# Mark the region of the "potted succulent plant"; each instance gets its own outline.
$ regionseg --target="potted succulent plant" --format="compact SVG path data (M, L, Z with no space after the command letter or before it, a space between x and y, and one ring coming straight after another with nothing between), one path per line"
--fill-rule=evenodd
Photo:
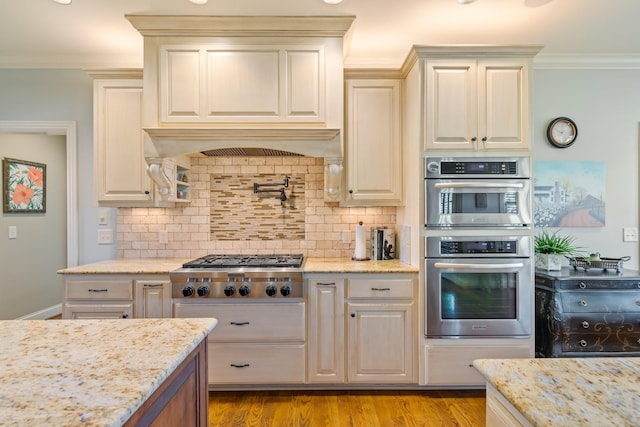
M574 242L575 238L571 236L564 236L559 234L560 231L550 232L544 228L534 240L535 267L547 270L561 270L563 258L579 254L582 248L575 246Z

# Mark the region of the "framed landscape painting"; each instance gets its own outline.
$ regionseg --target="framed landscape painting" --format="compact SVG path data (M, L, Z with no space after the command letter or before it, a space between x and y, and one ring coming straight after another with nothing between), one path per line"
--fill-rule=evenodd
M3 158L3 213L42 213L46 212L46 165L32 162L7 158Z

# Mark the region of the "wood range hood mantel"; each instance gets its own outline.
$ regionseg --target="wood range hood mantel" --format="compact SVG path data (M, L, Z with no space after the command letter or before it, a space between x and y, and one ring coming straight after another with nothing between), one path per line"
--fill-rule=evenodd
M150 165L162 158L220 149L251 148L280 150L308 156L343 159L344 87L344 36L351 26L355 16L213 16L125 15L144 38L143 115L142 126L145 132L145 157Z

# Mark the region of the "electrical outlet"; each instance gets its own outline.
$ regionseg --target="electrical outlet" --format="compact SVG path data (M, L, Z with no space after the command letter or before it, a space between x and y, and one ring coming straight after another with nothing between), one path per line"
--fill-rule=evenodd
M623 241L631 242L635 242L638 241L638 228L634 227L624 227L623 230Z
M113 230L109 229L99 229L98 232L98 244L113 244Z

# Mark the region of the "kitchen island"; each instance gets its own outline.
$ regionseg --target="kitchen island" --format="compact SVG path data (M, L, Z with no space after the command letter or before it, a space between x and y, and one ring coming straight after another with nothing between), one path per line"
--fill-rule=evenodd
M0 341L2 345L0 356L0 425L41 426L97 426L148 425L158 414L161 418L171 411L174 418L182 410L182 417L194 417L200 426L207 426L206 359L206 338L216 325L216 319L196 319L60 320L12 320L0 321Z
M487 427L504 426L568 427L579 426L638 426L638 396L640 392L640 359L632 357L593 357L588 358L516 359L487 359L474 361L474 365L487 379Z

